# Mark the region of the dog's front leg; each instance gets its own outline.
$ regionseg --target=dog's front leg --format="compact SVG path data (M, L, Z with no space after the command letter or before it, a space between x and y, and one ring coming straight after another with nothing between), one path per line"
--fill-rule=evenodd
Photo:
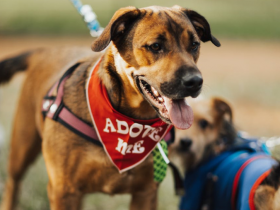
M42 150L48 174L49 179L48 190L48 195L50 203L51 210L77 210L81 209L82 197L84 193L79 187L80 186L79 177L80 172L78 163L82 162L79 155L79 151L74 143L78 142L75 136L72 132L68 130L62 125L49 119L46 119L45 124L43 136Z
M64 173L65 171L62 172L61 168L58 168L57 165L56 165L49 162L46 163L47 167L49 176L49 181L47 190L48 192L48 196L50 204L50 209L53 210L79 210L81 209L83 193L78 189L78 185L74 183L72 178L68 173Z
M132 198L130 206L130 210L156 210L157 208L157 200L158 188L158 184L153 183L155 184L145 191L138 192L134 192L132 195Z
M65 186L53 186L50 181L48 185L48 195L50 203L51 210L77 210L81 209L82 199L82 194L76 191L71 192L71 189L70 189Z

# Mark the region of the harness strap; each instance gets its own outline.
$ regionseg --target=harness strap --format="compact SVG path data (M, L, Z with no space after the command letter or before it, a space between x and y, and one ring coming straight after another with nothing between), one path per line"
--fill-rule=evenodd
M255 192L264 179L270 174L271 170L270 168L269 170L268 170L261 175L256 181L252 187L249 195L249 206L251 210L256 210L255 206L254 201Z
M73 65L70 69L66 71L59 81L55 83L53 87L49 90L47 94L44 98L42 108L42 112L44 116L52 119L60 123L76 134L97 145L102 146L102 145L93 127L86 122L74 115L70 110L63 102L64 85L66 81L70 76L75 69L81 64L77 63L77 64ZM52 94L55 89L57 90L57 97L53 96Z
M64 106L60 112L58 117L59 119L60 120L68 125L74 129L78 132L79 132L79 135L82 135L93 140L98 140L97 134L96 133L94 129L89 125L88 124L77 117L70 111Z
M231 203L232 209L235 210L236 208L236 197L238 185L241 175L245 168L252 162L258 159L262 158L266 158L268 156L262 155L258 155L260 156L256 156L249 159L244 163L243 164L240 168L236 174L234 178L232 190Z
M171 162L168 163L170 164L168 164L172 170L174 180L174 184L175 190L176 195L184 195L185 192L184 187L183 179L177 167Z

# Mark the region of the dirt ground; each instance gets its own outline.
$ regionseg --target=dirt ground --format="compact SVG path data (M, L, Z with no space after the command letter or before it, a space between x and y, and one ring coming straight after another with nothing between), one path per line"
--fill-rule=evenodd
M280 136L280 42L256 40L252 41L244 40L225 40L220 40L223 46L218 48L210 43L202 44L201 55L198 64L204 78L204 86L202 94L206 97L217 96L224 98L231 104L234 110L234 120L239 128L255 136ZM31 49L42 47L51 47L81 45L89 48L93 39L89 37L8 37L0 36L0 60L6 57ZM46 191L47 177L43 161L41 157L31 169L26 178L23 184L24 191L22 192L19 209L38 209L45 210L49 209ZM7 147L17 100L24 74L19 74L14 77L10 83L0 87L0 143L1 145L1 130L4 130L5 138L5 149ZM126 209L129 201L129 197L110 197L110 202L107 202L108 196L100 195L96 195L87 197L84 209L99 210L112 209L121 210ZM178 201L178 197L174 196L173 189L172 178L170 172L161 187L159 194L159 209L166 210L177 209ZM8 150L2 150L0 145L0 192L2 192L4 187L3 182L5 179Z

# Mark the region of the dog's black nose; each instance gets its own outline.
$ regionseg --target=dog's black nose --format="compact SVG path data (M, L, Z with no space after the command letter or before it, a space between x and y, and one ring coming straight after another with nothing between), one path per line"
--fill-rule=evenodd
M185 138L180 140L180 146L183 148L181 149L188 150L192 144L192 140L188 138Z
M187 75L182 78L182 83L189 92L195 92L200 90L202 86L203 82L203 80L201 76L199 75Z
M160 84L160 88L162 93L166 96L173 99L180 99L191 96L192 97L197 97L199 94L201 90L203 83L202 75L196 66L191 66L183 65L176 72L175 71L174 78L169 81L164 82Z

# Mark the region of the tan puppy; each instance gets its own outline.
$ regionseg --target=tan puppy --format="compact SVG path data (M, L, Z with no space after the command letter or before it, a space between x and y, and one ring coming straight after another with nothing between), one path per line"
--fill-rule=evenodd
M166 123L172 123L179 128L186 129L192 124L192 112L190 107L185 103L184 98L189 96L196 97L200 92L203 82L201 74L196 65L199 56L200 42L212 41L217 47L221 45L211 34L209 25L205 18L193 11L176 6L169 8L154 6L140 9L133 7L122 8L116 12L100 37L96 39L92 45L92 51L99 52L108 47L104 53L93 53L86 49L75 48L67 49L41 49L26 53L16 57L8 59L0 63L0 83L8 81L15 72L26 69L27 78L23 85L13 131L8 169L8 176L1 210L9 210L14 208L20 181L29 165L33 162L42 149L49 177L48 194L52 210L63 210L80 209L83 195L87 193L100 192L109 194L128 193L132 195L130 209L153 210L157 208L157 192L158 184L153 181L153 159L151 155L137 167L120 174L108 157L103 148L89 142L69 130L61 124L48 118L44 120L41 111L42 101L48 90L72 64L80 63L65 84L63 100L66 106L77 116L92 125L92 121L87 106L85 91L87 79L92 68L98 59L103 56L98 72L99 77L107 92L111 103L115 110L131 118L143 120L159 117Z
M223 122L231 122L232 118L232 111L228 104L222 100L217 98L213 98L209 100L198 98L200 99L190 100L189 103L193 109L194 117L194 121L192 127L187 130L182 130L176 129L175 140L174 144L170 146L171 157L174 158L178 157L180 162L179 166L183 166L183 171L188 170L198 165L210 152L216 154L218 154L225 149L224 143L219 141L219 138L223 131ZM234 140L236 133L234 129L230 134L228 129L228 135L232 135L231 139ZM223 119L228 118L228 121Z
M171 161L177 162L178 166L183 166L183 171L189 171L192 173L207 164L213 158L218 156L223 152L240 144L237 136L237 132L233 124L232 119L233 116L231 108L226 101L218 98L212 98L210 99L199 99L191 100L190 103L193 109L194 115L194 121L192 127L187 130L182 130L176 129L175 134L175 142L170 147L170 157ZM276 164L271 171L262 182L258 184L253 198L254 208L258 210L280 210L280 176L279 174L280 168L279 164ZM218 183L215 189L212 191L216 192L220 189ZM233 165L229 164L227 170L228 172ZM224 176L228 176L225 169ZM242 190L242 185L238 187ZM230 188L227 192L231 192ZM225 195L223 199L227 199ZM257 159L255 164L258 164Z

